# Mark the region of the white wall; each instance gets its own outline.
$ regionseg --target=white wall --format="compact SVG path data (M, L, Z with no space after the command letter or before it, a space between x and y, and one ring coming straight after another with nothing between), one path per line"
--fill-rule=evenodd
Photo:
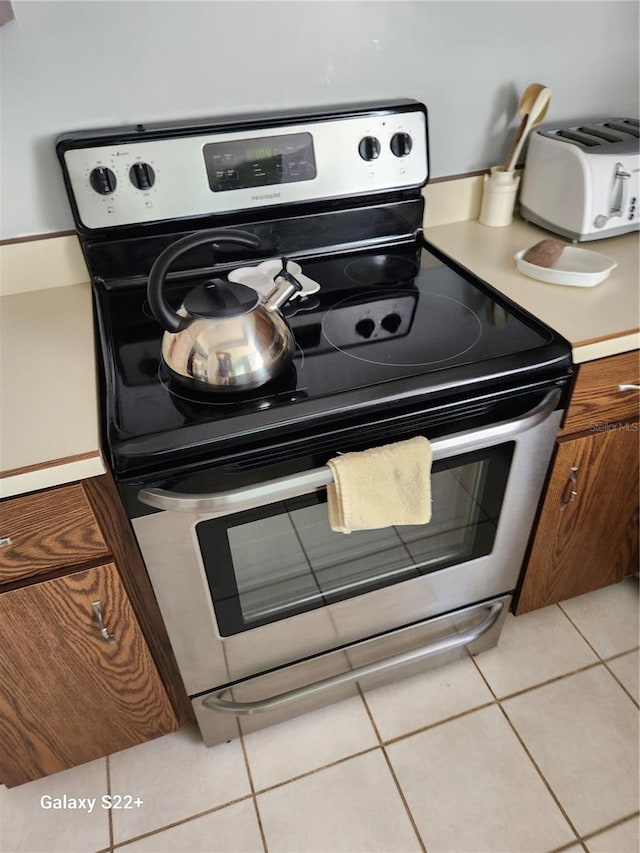
M94 0L14 0L15 19L1 28L1 160L2 196L0 239L73 228L54 150L57 133L91 127L291 106L316 105L389 97L412 97L424 101L430 110L432 176L443 176L481 169L502 160L512 136L519 96L529 82L541 82L552 88L551 122L609 115L638 115L638 3L601 0L475 2L380 0L334 0L242 2L235 0L129 0L125 2Z

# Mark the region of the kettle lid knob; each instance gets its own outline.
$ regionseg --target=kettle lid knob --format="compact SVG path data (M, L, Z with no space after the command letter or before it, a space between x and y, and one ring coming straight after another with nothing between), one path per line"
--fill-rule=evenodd
M260 300L258 293L250 287L237 283L228 282L218 278L206 280L188 293L184 300L183 305L187 312L194 317L213 318L232 317L248 313L254 309Z

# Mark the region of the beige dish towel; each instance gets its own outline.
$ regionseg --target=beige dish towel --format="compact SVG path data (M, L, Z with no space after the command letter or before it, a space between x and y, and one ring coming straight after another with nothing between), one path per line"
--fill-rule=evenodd
M327 488L329 521L332 531L350 533L355 530L374 529L397 525L425 524L431 520L431 492L430 479L432 454L429 441L422 436L365 451L346 453L327 462L333 476L333 481Z

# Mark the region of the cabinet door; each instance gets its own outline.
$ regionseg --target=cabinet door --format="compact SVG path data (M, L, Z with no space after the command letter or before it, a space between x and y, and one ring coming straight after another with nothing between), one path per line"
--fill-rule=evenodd
M175 730L178 724L114 564L109 564L3 593L0 602L0 781L10 787L100 757ZM95 614L99 604L103 622Z
M638 423L628 423L559 444L548 488L537 527L516 609L519 614L620 581L626 573L638 569Z

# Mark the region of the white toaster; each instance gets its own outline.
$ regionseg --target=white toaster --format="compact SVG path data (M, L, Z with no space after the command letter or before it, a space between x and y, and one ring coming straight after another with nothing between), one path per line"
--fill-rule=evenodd
M548 230L576 241L588 241L626 233L640 228L640 133L638 120L631 118L613 118L600 121L580 123L536 131L531 135L525 164L520 201L520 212L523 218Z

